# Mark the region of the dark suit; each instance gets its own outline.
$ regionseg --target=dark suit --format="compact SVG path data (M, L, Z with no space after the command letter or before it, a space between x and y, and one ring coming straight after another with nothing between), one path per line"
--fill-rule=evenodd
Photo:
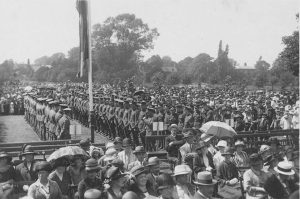
M49 179L56 182L59 186L61 190L63 195L68 195L69 193L69 185L72 184L71 177L69 173L68 172L64 172L62 180L60 180L60 179L57 175L55 171L54 171L49 175Z
M32 163L30 169L28 168L27 163L25 161L17 166L16 167L16 175L17 181L36 181L38 177L37 174L38 173L34 171L35 163L35 162Z
M179 149L185 142L185 141L181 139L179 135L174 136L170 135L166 137L166 148L165 148L168 153L170 157L176 157L177 159L178 155ZM172 146L169 146L169 142L170 143L173 142Z
M203 160L202 153L201 155L197 154L194 159L193 164L193 168L196 175L198 172L205 171L206 169L206 167ZM213 162L213 157L210 152L207 152L206 157L207 155L209 166L214 169L215 169Z

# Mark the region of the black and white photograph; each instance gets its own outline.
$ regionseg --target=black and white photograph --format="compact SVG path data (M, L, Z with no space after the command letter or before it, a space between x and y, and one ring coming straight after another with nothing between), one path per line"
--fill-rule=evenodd
M299 199L299 117L300 111L299 88L299 0L0 0L0 199Z

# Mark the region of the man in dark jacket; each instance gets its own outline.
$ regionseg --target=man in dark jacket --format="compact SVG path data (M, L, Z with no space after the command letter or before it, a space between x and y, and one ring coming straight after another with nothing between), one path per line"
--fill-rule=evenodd
M179 148L185 143L183 139L177 134L178 130L178 126L176 124L172 124L169 128L169 129L171 132L171 134L170 135L166 137L166 146L165 148L169 155L169 157L175 158L179 158L178 157Z

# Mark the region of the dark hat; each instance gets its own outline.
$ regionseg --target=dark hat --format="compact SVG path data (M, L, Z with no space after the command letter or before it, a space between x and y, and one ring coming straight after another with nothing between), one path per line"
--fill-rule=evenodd
M154 113L155 111L155 110L152 106L148 106L147 109L149 111Z
M233 149L229 147L228 148L227 146L221 154L223 156L225 155L229 155L233 156Z
M121 160L117 158L118 159L114 159L110 164L114 166L119 168L123 168L124 166L124 162Z
M116 137L114 140L114 144L116 144L121 143L122 145L122 141L123 142L121 137Z
M55 169L58 167L67 167L68 165L68 161L64 158L60 158L56 160L55 159L53 166L54 170Z
M158 190L168 188L170 186L174 186L175 184L175 183L171 175L166 173L162 173L164 174L160 174L156 179L157 187Z
M5 152L0 152L0 159L6 158L7 160L7 162L11 162L12 158L10 155Z
M38 162L35 168L35 169L37 172L42 171L47 171L49 174L52 170L52 167L50 163L46 161L42 161Z
M263 160L261 155L260 155L256 153L252 153L254 154L250 155L249 160L250 164L258 161L262 161Z
M30 154L33 155L37 154L33 151L33 150L31 145L26 145L24 149L23 150L22 155L21 153L22 156Z
M126 174L121 172L119 168L119 167L112 166L106 170L105 174L105 178L108 179L115 180L120 178L126 176Z
M193 137L194 135L194 131L195 133L194 129L190 128L185 128L185 130L184 128L182 132L184 137L184 138Z
M100 170L100 168L98 164L97 160L93 159L95 158L91 158L87 160L85 164L85 170L88 171L96 171Z
M144 147L142 146L137 146L133 152L133 154L140 153L145 153Z
M131 140L129 138L125 138L123 141L122 146L124 147L131 146Z
M79 142L79 144L81 147L86 147L90 146L90 139L88 138L84 139Z
M144 166L139 166L141 165L137 166L136 166L132 168L130 172L133 176L137 177L139 175L143 173L147 173L147 171Z
M59 106L63 109L67 108L69 106L66 104L59 104Z
M194 181L194 184L198 185L207 186L215 185L218 182L212 178L212 176L211 172L205 171L201 171L203 172L199 172L197 175L196 181Z

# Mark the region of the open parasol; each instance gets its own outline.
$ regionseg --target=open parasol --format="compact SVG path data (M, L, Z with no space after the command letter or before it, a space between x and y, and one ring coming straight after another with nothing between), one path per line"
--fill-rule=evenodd
M223 122L215 121L211 121L201 125L203 126L199 129L204 132L208 135L212 135L220 138L225 137L233 137L237 134L233 128L227 124Z
M23 89L27 92L30 92L33 88L31 86L27 86Z
M79 156L88 157L89 155L83 149L78 146L68 146L60 148L52 153L47 159L48 163L49 162L59 159L60 158L66 157L64 158L71 158L75 156Z
M135 96L141 95L145 93L143 90L138 90L140 91L137 91L134 93L134 97Z

